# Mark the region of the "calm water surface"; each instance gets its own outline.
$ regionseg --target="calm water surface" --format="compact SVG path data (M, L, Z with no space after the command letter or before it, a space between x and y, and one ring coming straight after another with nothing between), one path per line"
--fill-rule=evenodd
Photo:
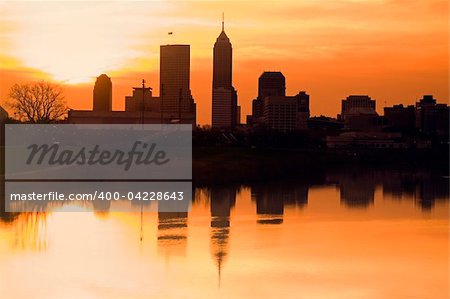
M119 299L164 298L391 298L449 298L449 179L422 173L402 174L390 172L372 172L365 174L351 172L344 174L329 174L316 181L297 180L238 186L224 186L195 189L195 200L189 213L111 213L107 212L63 213L25 213L12 216L3 215L0 225L0 298L15 299L80 299L115 298Z

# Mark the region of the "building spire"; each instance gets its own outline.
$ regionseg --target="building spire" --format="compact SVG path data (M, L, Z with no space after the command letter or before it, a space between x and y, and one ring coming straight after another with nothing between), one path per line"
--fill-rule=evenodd
M222 14L222 31L224 31L224 11Z

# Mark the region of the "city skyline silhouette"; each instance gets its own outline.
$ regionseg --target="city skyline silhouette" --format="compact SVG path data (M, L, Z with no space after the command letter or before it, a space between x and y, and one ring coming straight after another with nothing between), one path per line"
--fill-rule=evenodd
M66 98L73 109L90 109L93 79L104 72L113 79L113 108L121 111L124 107L123 98L130 93L130 88L138 85L143 78L159 95L159 46L166 44L191 44L191 90L198 107L198 124L211 124L212 47L221 27L221 14L225 11L228 37L233 41L233 84L238 93L239 103L242 107L241 122L245 122L245 116L250 114L252 100L256 95L258 76L265 71L282 71L287 79L287 94L295 94L301 89L311 94L311 115L336 115L339 111L340 100L351 94L367 94L378 100L378 107L391 106L398 103L411 104L425 94L432 94L441 102L448 102L448 80L446 30L442 30L445 19L440 10L440 1L418 2L415 8L424 8L421 13L411 7L403 7L393 3L339 3L329 9L340 23L323 23L326 10L321 4L308 5L288 1L281 4L272 4L272 13L265 16L266 24L256 21L258 13L269 10L266 3L250 11L249 3L242 2L243 11L238 11L232 4L220 3L217 7L205 2L204 8L191 4L166 10L165 3L155 7L150 3L134 4L103 4L86 9L80 4L57 5L49 3L42 7L32 5L21 11L13 4L9 4L10 14L9 28L13 34L0 39L0 43L10 45L1 52L3 82L0 91L0 98L3 102L12 83L46 79L64 84ZM136 38L128 37L141 30L133 25L130 14L121 13L122 20L119 24L104 12L120 12L125 6L136 19L141 21L141 8L157 8L167 12L169 19L146 18L148 26L157 25L153 31L146 31ZM83 39L84 27L79 24L70 30L66 22L84 13L88 18L91 31ZM32 33L36 46L33 53L24 52L17 38L31 36ZM43 28L54 28L54 35L62 41L71 38L65 43L56 43L43 34ZM19 17L27 14L27 8L33 8L34 18L25 22ZM67 19L49 17L45 11L54 9ZM421 32L408 24L412 19L417 23L427 24ZM372 28L367 24L378 24L377 18L391 25L388 30L382 25ZM122 53L124 58L117 63L101 63L116 59L114 53ZM372 14L365 23L360 17L355 17L355 11L364 16L369 10ZM145 47L134 51L130 43L141 43L145 41ZM288 12L292 10L299 14L300 20ZM195 13L190 17L183 15L187 10ZM88 78L79 82L78 73ZM125 38L126 42L118 45L117 41ZM195 20L205 20L196 26ZM143 41L142 36L151 36Z

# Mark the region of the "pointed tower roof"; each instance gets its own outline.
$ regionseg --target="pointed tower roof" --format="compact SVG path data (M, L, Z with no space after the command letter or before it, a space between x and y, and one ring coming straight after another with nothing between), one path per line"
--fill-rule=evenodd
M225 41L229 42L229 39L225 32L226 31L222 31L218 37L217 39L218 43L220 41Z
M222 30L216 41L217 42L225 42L229 43L230 42L229 39L224 30L224 15L222 12Z

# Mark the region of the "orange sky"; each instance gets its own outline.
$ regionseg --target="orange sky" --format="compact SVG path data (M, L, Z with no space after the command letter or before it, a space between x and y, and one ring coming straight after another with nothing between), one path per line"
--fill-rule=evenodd
M210 123L211 111L212 47L220 31L221 12L225 12L226 31L233 45L234 71L233 82L238 92L238 99L243 111L242 121L251 110L251 100L257 95L257 79L264 70L281 70L287 78L287 93L292 95L304 89L311 95L311 114L336 116L340 108L340 100L351 94L368 94L377 100L377 111L382 112L382 106L398 103L412 104L424 94L433 94L441 102L448 102L449 94L448 1L434 0L307 0L308 1L249 1L109 1L93 2L0 2L0 105L5 101L10 87L13 83L46 79L63 84L69 107L76 109L89 109L92 105L92 90L95 77L105 72L113 79L113 100L115 109L123 109L124 99L144 77L154 89L154 94L159 95L159 44L186 43L191 45L191 90L197 104L197 119L200 124ZM168 36L170 30L174 35Z

